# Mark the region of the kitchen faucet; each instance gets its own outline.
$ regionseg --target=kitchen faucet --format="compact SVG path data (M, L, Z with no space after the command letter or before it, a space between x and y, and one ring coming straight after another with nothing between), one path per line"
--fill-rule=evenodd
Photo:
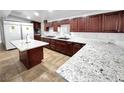
M28 33L26 36L26 43L30 43L30 35Z

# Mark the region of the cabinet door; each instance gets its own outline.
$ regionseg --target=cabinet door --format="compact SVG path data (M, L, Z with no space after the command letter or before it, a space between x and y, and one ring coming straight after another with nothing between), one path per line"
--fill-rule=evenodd
M66 45L64 41L58 41L57 39L56 44L56 50L62 53L65 53L65 45Z
M36 30L41 28L41 23L37 22L33 22L33 26L35 30L36 28Z
M73 55L73 43L71 42L66 42L66 52L65 50L66 54L66 55L71 56Z
M57 32L58 31L58 27L59 25L57 21L56 21L52 23L53 29L53 31Z
M50 44L50 48L54 50L56 50L56 40L52 40L51 38Z
M119 20L120 18L119 23L119 27L118 32L123 33L124 33L124 11L121 11L120 13Z
M50 39L46 38L41 38L42 41L49 43L49 45L45 46L46 48L50 48L50 43Z
M103 32L118 32L119 20L119 13L117 12L113 12L115 13L111 13L103 14L102 27Z
M44 25L44 31L49 31L49 27L47 23L45 24Z
M73 54L74 54L80 50L84 45L83 44L75 43L73 45Z
M101 20L101 15L94 15L96 16L92 16L86 17L86 31L89 32L101 32L101 24L102 18Z
M49 31L49 28L52 27L52 22L47 22L49 23L45 23L44 26L44 31Z
M85 32L86 30L86 18L79 18L78 21L78 31L81 32Z
M73 32L78 32L78 18L74 18L76 19L71 19L70 22L70 31Z
M41 35L34 35L34 39L37 40L41 41Z
M62 25L69 24L69 19L64 19L66 20L61 20L60 23Z

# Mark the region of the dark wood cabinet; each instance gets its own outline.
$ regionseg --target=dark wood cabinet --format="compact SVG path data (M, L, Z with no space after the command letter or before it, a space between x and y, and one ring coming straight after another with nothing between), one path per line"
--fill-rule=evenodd
M119 18L119 23L118 32L123 33L124 33L124 11L120 11Z
M74 54L82 48L85 44L75 43L73 45L73 54Z
M49 31L49 28L52 27L52 22L49 22L44 24L44 29L45 31Z
M92 15L84 17L80 17L71 19L67 19L59 21L49 22L45 24L45 30L48 31L49 31L49 27L53 27L54 32L55 31L58 31L58 27L65 24L70 24L70 32L96 32L115 33L119 32L122 33L124 32L124 11L116 11L114 12L106 13L94 15ZM52 26L51 24L52 22Z
M81 32L86 32L86 17L81 17L83 18L79 18L78 21L78 31Z
M82 48L85 44L71 42L58 40L45 38L40 39L45 42L48 42L50 44L45 48L47 48L57 51L66 55L71 56L73 55Z
M109 13L103 14L102 23L102 31L105 32L115 32L113 33L118 32L119 22L119 12L112 12L114 13Z
M53 31L57 32L58 31L59 23L57 21L53 21L55 22L52 22Z
M44 24L44 29L45 31L49 31L49 28L52 27L53 27L53 31L57 32L58 30L58 28L60 25L58 21L53 21L55 22L49 22Z
M54 50L56 50L56 40L51 39L50 42L50 48Z
M40 47L32 49L26 51L20 52L19 51L20 60L26 67L27 68L29 69L35 66L36 65L41 63L43 58L43 47Z
M56 43L56 49L57 51L69 56L72 56L73 55L73 51L72 47L73 47L71 42L61 41L57 40Z
M86 20L85 24L86 22L86 30L85 28L86 32L101 32L102 31L101 26L102 28L101 24L102 20L101 17L102 19L102 15L94 15L96 16L92 16L86 17L85 21Z
M35 40L37 40L41 41L41 35L39 34L35 34L34 37Z
M66 20L61 20L60 22L60 26L61 25L69 24L69 19L64 19Z
M41 23L37 22L33 22L34 31L35 29L38 30L36 29L41 29Z
M56 50L62 53L65 53L66 45L66 44L64 41L60 41L56 40Z
M73 43L71 42L66 42L66 55L72 56L73 54Z
M45 46L46 48L50 48L50 43L51 40L47 38L41 38L41 42L42 41L49 43L49 45Z
M49 31L49 24L47 23L45 24L44 25L44 31Z
M73 18L75 19L71 19L70 22L70 31L73 32L78 32L78 18Z

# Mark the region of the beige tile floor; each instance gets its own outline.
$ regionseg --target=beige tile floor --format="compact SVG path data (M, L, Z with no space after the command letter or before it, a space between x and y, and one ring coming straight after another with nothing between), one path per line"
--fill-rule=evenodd
M44 48L44 58L42 63L28 70L25 67L19 60L19 57L18 50L16 49L8 51L5 51L2 46L1 44L0 46L0 82L65 82L65 80L55 72L58 67L59 67L66 62L69 58L69 57L60 53Z

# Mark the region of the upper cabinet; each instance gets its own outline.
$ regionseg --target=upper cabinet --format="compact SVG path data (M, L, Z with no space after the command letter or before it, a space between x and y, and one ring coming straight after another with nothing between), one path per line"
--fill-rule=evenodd
M58 30L59 25L60 26L58 21L53 21L55 22L52 22L53 31L57 32Z
M78 32L78 18L73 18L75 19L71 19L70 22L70 31L73 32Z
M49 28L52 27L52 23L50 22L46 23L44 25L44 31L49 31Z
M101 19L102 21L101 17L103 16L99 15L96 15L94 16L83 17L72 19L70 22L70 28L71 30L69 31L74 32L100 32L101 30Z
M55 22L49 22L44 24L44 29L45 31L49 31L49 28L52 27L53 27L53 31L56 31L54 32L58 31L58 27L60 26L58 21L53 21Z
M34 31L35 30L37 30L41 28L41 23L37 22L33 22Z
M60 26L61 25L69 24L69 19L64 19L66 20L61 20L60 22Z
M86 25L85 23L86 27L85 31L88 32L101 32L101 23L102 19L100 18L103 16L99 15L94 15L96 16L92 16L86 17L86 23L85 21Z
M86 32L86 28L87 28L86 24L87 20L86 22L86 17L81 17L83 18L78 18L78 32Z
M45 31L47 31L50 29L48 28L52 26L54 31L58 31L58 27L62 25L69 24L70 24L70 32L102 32L109 33L107 32L114 33L124 33L124 11L118 11L114 12L101 14L92 15L84 17L80 17L71 19L67 19L59 21L55 21L50 23L45 24Z
M120 26L119 21L119 12L112 12L114 13L109 13L103 14L102 23L102 31L105 32L115 32L113 33L118 32L119 28L119 24Z
M124 11L121 11L119 17L120 22L118 23L120 24L119 27L119 31L117 32L124 33Z

